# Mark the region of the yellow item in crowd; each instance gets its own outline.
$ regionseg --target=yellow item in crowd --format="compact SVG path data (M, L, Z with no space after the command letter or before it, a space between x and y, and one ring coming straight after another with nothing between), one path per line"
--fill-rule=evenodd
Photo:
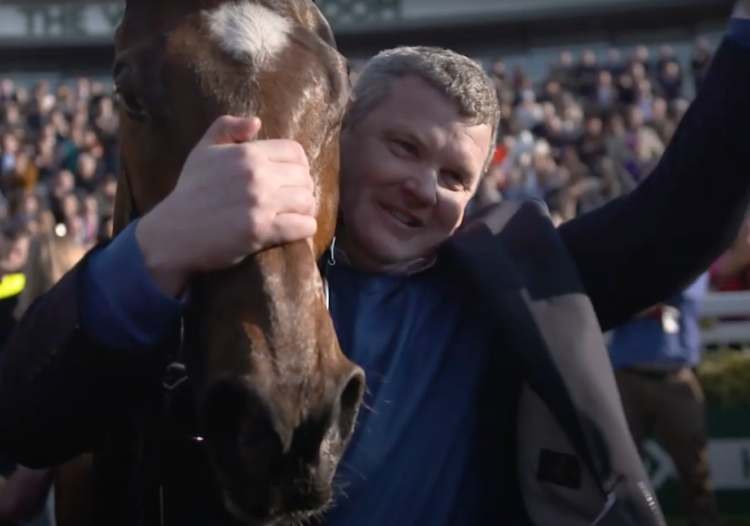
M21 293L24 288L26 283L26 279L24 273L12 273L4 276L0 282L0 300L3 300L12 297Z

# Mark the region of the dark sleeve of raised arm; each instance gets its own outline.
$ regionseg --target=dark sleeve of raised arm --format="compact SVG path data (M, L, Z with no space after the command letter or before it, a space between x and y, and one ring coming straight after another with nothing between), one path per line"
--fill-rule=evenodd
M577 265L585 288L593 304L603 329L607 330L683 289L697 278L734 240L750 202L750 57L750 20L731 20L729 33L715 56L713 63L696 99L688 110L657 167L642 185L630 194L562 225L560 232Z
M30 306L11 335L0 362L0 449L19 463L32 468L53 465L95 448L112 422L125 407L152 392L163 369L165 353L178 330L182 303L163 296L154 285L144 267L131 228L124 230L112 243L97 247L50 290Z

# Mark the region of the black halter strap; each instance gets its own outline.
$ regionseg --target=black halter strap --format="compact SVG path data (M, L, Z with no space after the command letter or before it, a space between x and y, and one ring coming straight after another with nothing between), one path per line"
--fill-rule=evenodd
M132 188L131 181L129 175L122 162L120 164L120 169L123 173L125 182L127 187L129 206L128 223L132 222L140 217Z
M168 357L168 363L166 367L162 384L167 393L164 410L166 412L171 401L171 394L178 386L187 380L187 373L186 368L182 360L182 356L184 347L184 316L180 323L179 346L177 352ZM141 216L140 215L131 184L131 180L127 171L122 163L120 163L125 183L127 187L129 212L128 215L128 225L137 219ZM199 436L194 438L201 440Z

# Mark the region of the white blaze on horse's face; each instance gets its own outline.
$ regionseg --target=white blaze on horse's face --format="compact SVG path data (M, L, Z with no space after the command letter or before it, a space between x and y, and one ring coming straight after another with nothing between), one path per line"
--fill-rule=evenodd
M287 45L289 41L288 35L292 30L292 23L282 15L262 5L248 2L226 2L217 8L206 13L210 32L219 43L223 49L237 59L244 60L250 59L256 64L266 62L279 54Z

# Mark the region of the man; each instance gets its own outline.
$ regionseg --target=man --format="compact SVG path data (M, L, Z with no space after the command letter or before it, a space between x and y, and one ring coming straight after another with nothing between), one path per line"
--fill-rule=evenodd
M638 448L642 450L644 443L654 432L672 458L682 485L687 518L691 526L716 526L720 523L711 481L702 389L693 371L700 363L699 301L705 296L708 286L708 274L703 274L691 286L614 331L611 346L611 356L629 427Z
M346 489L328 516L329 524L467 525L485 523L543 526L572 525L664 525L663 518L629 434L597 320L606 329L670 295L701 272L737 232L738 221L748 204L750 149L736 139L750 129L750 48L750 21L734 20L702 92L655 173L633 194L555 229L541 206L500 204L453 236L490 157L499 115L493 85L472 60L444 51L406 48L387 52L372 60L358 81L356 101L342 131L342 212L336 265L330 268L331 311L344 351L367 370L370 398L340 472ZM268 245L311 237L315 230L310 180L298 146L288 141L251 141L260 126L256 119L219 119L190 154L176 188L161 204L84 261L26 313L8 344L5 374L0 379L0 448L30 467L45 467L87 450L105 448L115 383L168 339L167 328L181 315L191 274L221 269ZM750 9L742 2L736 16L747 19Z

